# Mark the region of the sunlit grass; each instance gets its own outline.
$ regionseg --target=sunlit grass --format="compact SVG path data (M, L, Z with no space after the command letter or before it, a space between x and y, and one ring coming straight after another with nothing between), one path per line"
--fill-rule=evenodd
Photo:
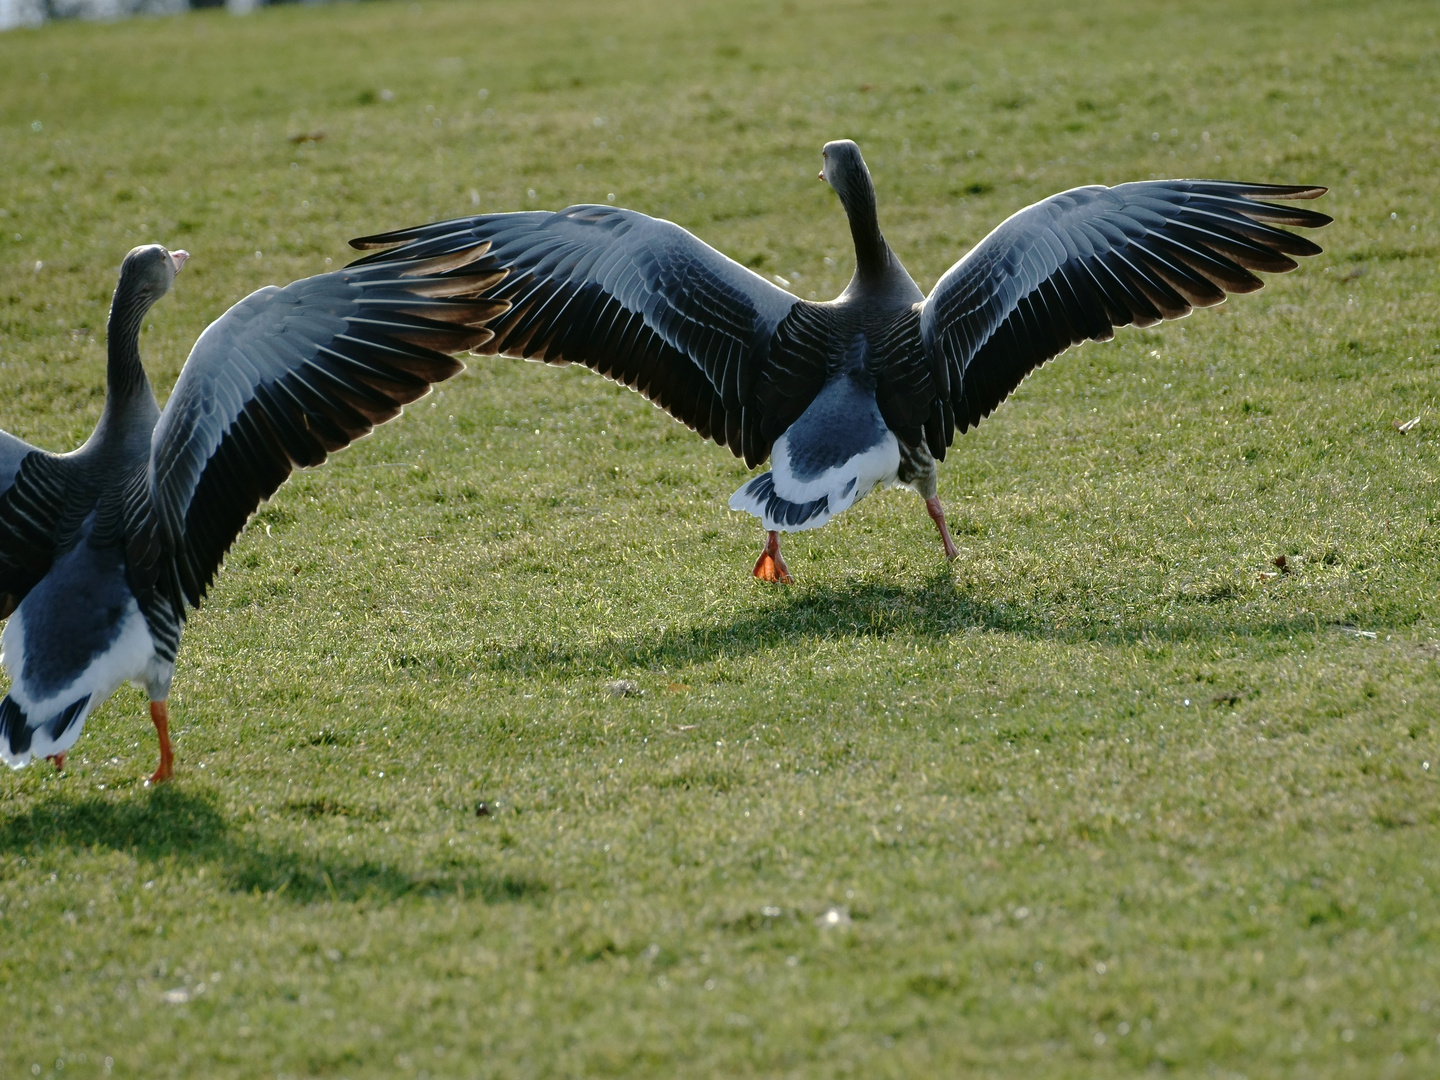
M724 508L745 469L629 393L584 373L487 359L325 468L292 480L245 531L184 639L172 702L180 774L168 790L141 789L156 752L139 693L123 690L92 720L63 777L38 767L0 780L0 1074L86 1076L1187 1076L1430 1077L1440 1068L1437 740L1437 228L1433 185L1440 128L1440 41L1432 4L1095 4L587 3L373 3L46 28L0 35L0 427L57 450L84 439L102 407L104 311L121 256L140 241L188 248L193 256L141 343L162 397L203 325L249 290L340 264L348 236L455 214L607 200L668 217L805 296L838 293L851 269L848 230L832 192L814 178L824 140L855 137L875 172L886 234L923 287L1014 209L1073 184L1180 175L1328 184L1325 254L1255 296L1073 353L1039 372L979 430L958 439L940 475L962 557L949 567L914 495L881 493L786 549L800 583L784 592L751 581L757 527Z

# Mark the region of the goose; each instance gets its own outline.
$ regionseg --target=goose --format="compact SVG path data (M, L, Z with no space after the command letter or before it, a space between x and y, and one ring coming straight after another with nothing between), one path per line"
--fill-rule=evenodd
M1263 286L1255 271L1284 273L1321 248L1277 226L1320 227L1331 217L1271 201L1316 199L1326 188L1207 180L1167 180L1075 188L1026 207L1004 221L922 293L880 231L875 188L857 143L839 139L823 146L820 176L834 190L847 216L856 254L853 277L840 295L827 303L804 300L723 255L674 223L610 205L579 205L555 212L492 213L358 238L351 245L373 253L358 260L439 256L480 243L490 245L478 265L509 272L489 295L512 305L490 325L495 335L477 350L557 364L580 363L643 394L682 422L756 467L769 458L771 467L736 490L728 505L759 518L767 534L753 573L765 581L791 582L778 534L817 528L880 485L908 486L922 497L949 559L957 556L937 491L937 467L954 438L986 418L1037 366L1083 340L1109 340L1118 325L1148 326Z
M234 538L261 500L269 497L296 466L315 466L463 368L452 356L489 338L483 324L506 305L480 297L501 275L472 265L478 247L458 248L441 258L386 260L261 289L226 310L196 341L162 412L139 359L139 331L147 312L169 290L189 253L153 244L134 248L124 257L108 320L107 395L101 416L90 438L72 453L54 454L0 431L0 618L9 617L0 639L0 658L12 681L0 707L0 759L16 769L41 756L61 767L90 713L127 680L147 691L161 756L150 783L168 780L174 771L167 702L187 606L198 606Z

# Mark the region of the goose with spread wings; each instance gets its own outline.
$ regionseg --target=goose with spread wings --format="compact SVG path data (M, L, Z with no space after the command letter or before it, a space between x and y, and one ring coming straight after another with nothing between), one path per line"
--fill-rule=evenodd
M771 468L737 490L729 505L760 518L768 535L753 573L764 580L791 581L779 549L779 532L817 528L879 485L907 485L923 498L949 558L956 555L937 493L937 469L956 433L974 426L1004 400L1030 371L1077 342L1110 339L1116 326L1153 324L1261 287L1256 271L1282 273L1321 248L1279 226L1320 227L1329 216L1275 202L1319 197L1325 188L1185 179L1083 187L1052 196L1011 216L941 276L927 298L904 268L879 229L875 189L857 144L845 139L825 144L820 178L832 185L848 217L856 254L854 277L836 300L804 301L721 254L673 223L609 205L581 205L558 211L487 214L352 240L354 247L383 249L357 261L443 256L482 243L489 247L477 265L509 272L488 295L510 303L480 351L560 364L579 362L646 395L673 416L756 467L769 458Z
M139 332L144 315L170 288L188 253L153 245L134 248L122 263L108 323L107 397L98 424L85 444L69 454L53 454L0 431L0 618L8 617L0 642L12 685L0 705L0 759L15 768L45 756L61 767L89 715L126 680L147 690L161 761L150 782L166 781L174 772L166 705L187 605L198 606L229 547L252 512L297 467L317 465L463 368L450 354L481 345L491 336L484 324L508 304L484 296L504 273L473 265L484 244L471 244L439 258L393 258L257 291L233 306L200 335L162 412L139 359Z

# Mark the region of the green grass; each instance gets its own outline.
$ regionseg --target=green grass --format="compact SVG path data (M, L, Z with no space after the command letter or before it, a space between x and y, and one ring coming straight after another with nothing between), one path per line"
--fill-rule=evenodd
M962 555L949 567L914 495L878 493L823 530L789 539L792 590L750 580L759 529L724 506L745 470L636 397L583 372L487 360L321 470L295 478L247 528L184 639L172 702L180 774L167 790L143 789L156 749L139 693L124 689L92 719L63 777L39 767L0 778L0 1075L150 1077L936 1076L1429 1077L1440 1073L1440 715L1436 169L1440 132L1440 41L1433 3L1049 3L441 3L429 0L17 30L0 41L0 426L54 449L78 444L102 406L104 308L124 251L153 240L194 253L141 343L162 396L202 326L247 291L340 264L348 236L460 213L606 200L666 216L805 295L832 296L849 276L849 235L834 195L814 178L825 139L856 137L875 171L886 234L924 287L1009 212L1072 184L1179 175L1330 184L1325 256L1222 308L1074 352L1036 374L979 430L958 439L940 477Z

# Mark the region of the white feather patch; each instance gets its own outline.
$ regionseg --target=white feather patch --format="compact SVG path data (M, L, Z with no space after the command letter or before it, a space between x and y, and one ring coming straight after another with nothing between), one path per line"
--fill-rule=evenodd
M154 642L139 606L131 596L122 618L120 633L109 647L94 657L67 687L44 697L37 697L24 678L25 662L24 601L11 616L0 637L0 661L13 677L9 694L25 714L34 734L28 751L12 756L5 741L0 739L0 761L17 769L33 758L42 758L68 750L80 736L86 718L126 680L143 688L158 684L170 666L157 657ZM90 699L83 711L55 741L41 728L69 705L88 694Z
M772 468L776 493L789 502L804 503L828 496L831 516L847 509L877 485L894 481L898 472L900 461L899 443L894 434L887 430L877 444L807 481L802 481L795 476L792 467L788 431L777 440L772 450Z
M790 532L805 531L823 526L832 516L827 505L798 506L782 501L778 508L772 502L775 498L772 473L767 472L748 482L734 493L729 500L730 509L751 514L760 519L767 530ZM799 516L796 520L774 516L778 513L783 514L787 509Z
M851 351L855 369L834 374L795 422L772 444L770 472L751 480L731 497L730 508L759 516L767 529L775 531L802 531L818 527L845 510L878 485L895 482L902 459L897 437L888 429L876 403L873 385L855 375L864 359L865 340L858 334Z
M750 513L760 519L767 530L782 532L807 531L824 525L835 515L847 509L877 485L895 482L900 460L898 441L887 430L882 441L806 482L798 481L791 469L789 448L785 435L778 439L772 451L772 470L748 482L732 495L729 505L732 510Z

